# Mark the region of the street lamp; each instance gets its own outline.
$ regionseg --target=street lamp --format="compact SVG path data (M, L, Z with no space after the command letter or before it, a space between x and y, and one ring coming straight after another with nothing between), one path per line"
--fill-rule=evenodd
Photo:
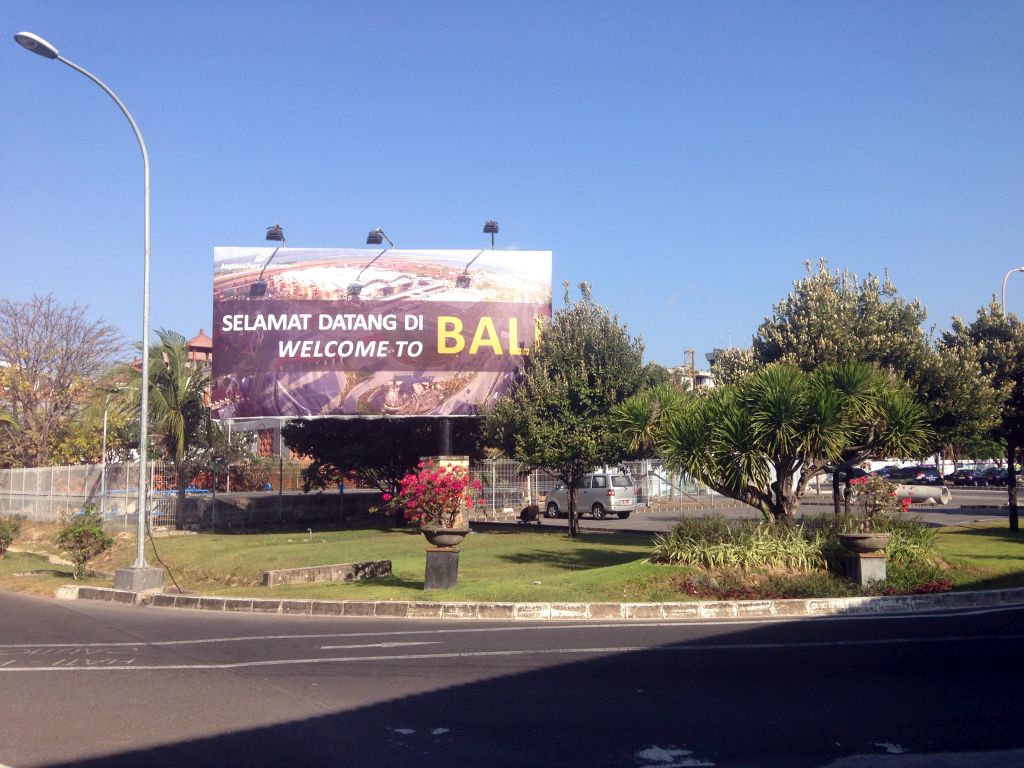
M471 283L471 279L468 273L469 268L485 250L480 250L467 264L462 273L457 276L456 281L456 287L465 288L469 287ZM495 236L499 231L498 221L490 220L486 220L483 227L483 233L491 235L491 250L494 250Z
M389 245L382 250L361 269L353 282L348 285L346 291L348 298L358 298L363 287L359 280L362 274L378 259L390 249L394 247L394 244L388 236L379 227L368 233L366 243L373 245L380 245L386 240Z
M1024 272L1024 265L1016 268L1009 270L1004 277L1002 285L1001 304L1003 315L1006 315L1006 307L1005 298L1007 281L1012 273L1019 272Z
M256 298L265 296L267 291L267 283L263 279L264 272L276 255L282 245L278 245L264 264L259 275L257 280L251 285L249 293L250 297ZM282 228L278 223L266 229L266 240L282 243L286 242Z
M162 589L163 579L163 569L146 565L144 546L145 542L147 505L146 470L148 455L148 405L149 361L148 349L150 314L150 267L151 245L150 208L150 167L147 149L140 131L131 114L113 91L94 75L71 61L59 55L57 48L39 36L29 32L19 32L14 37L15 41L27 50L48 59L56 59L88 78L101 88L117 105L129 122L141 149L144 168L144 257L141 392L140 409L140 434L139 445L140 467L138 489L138 514L136 559L131 568L117 569L115 576L115 587L135 591L153 591Z

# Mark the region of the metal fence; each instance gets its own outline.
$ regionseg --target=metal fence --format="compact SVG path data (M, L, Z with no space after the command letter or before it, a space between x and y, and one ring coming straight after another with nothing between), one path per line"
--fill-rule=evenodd
M133 516L137 513L140 463L134 462L31 468L0 469L0 515L17 514L30 520L53 521L91 506L108 519ZM154 519L184 501L199 507L207 496L212 500L218 493L222 495L222 504L227 504L230 496L249 493L278 494L301 491L303 462L274 459L245 464L203 468L188 478L186 499L177 500L177 478L170 464L150 461L147 470L148 507Z
M381 501L378 490L344 487L333 491L302 493L304 462L276 459L244 464L205 468L191 474L184 497L178 495L176 477L170 464L151 462L148 468L148 504L151 526L198 530L247 529L318 523L341 523L364 516ZM113 525L123 523L126 530L137 520L139 463L0 469L0 515L20 515L30 520L51 522L91 506ZM484 506L473 511L470 519L502 520L516 517L527 503L543 504L544 497L559 483L555 477L541 470L526 472L515 461L485 460L471 466L471 474L481 482ZM667 471L659 462L626 462L620 467L634 479L638 504L652 506L714 505L715 495L685 477Z
M545 496L559 484L557 478L542 469L524 473L515 461L498 459L480 462L471 466L471 474L482 483L485 507L489 516L499 517L518 513L526 504L535 503L542 504ZM659 461L634 461L617 465L633 479L639 505L698 504L712 503L715 494L687 477L667 470Z

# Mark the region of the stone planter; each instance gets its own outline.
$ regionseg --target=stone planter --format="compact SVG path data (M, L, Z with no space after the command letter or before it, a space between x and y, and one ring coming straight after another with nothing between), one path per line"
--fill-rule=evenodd
M460 551L455 548L431 548L426 550L426 556L424 586L425 590L451 589L456 586L457 582Z
M857 554L865 554L883 551L891 538L889 533L849 533L837 535L840 545L849 552Z
M442 548L450 548L458 546L470 532L469 528L459 529L427 529L425 528L420 530L423 535L432 546Z

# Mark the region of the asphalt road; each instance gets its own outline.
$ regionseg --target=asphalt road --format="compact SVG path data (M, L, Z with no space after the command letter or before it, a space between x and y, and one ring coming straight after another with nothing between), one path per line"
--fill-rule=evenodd
M602 767L763 766L792 767L874 765L1019 765L1024 763L1024 736L1017 721L1024 697L1015 669L1024 632L1024 609L979 610L908 617L838 617L802 620L574 624L332 619L228 614L55 601L0 594L0 763L17 768L41 766L418 766ZM1017 750L968 759L964 751ZM910 763L915 753L928 762Z
M911 507L910 513L930 524L939 526L991 522L1006 522L1007 489L1003 488L950 488L951 500L947 505L916 504ZM681 513L655 507L640 507L624 521L614 517L596 520L586 514L580 518L583 528L593 530L622 530L666 531L675 523L681 514L692 517L716 514L729 518L744 518L757 519L762 516L757 510L722 496L706 497L700 497L704 505L698 509L688 509ZM829 514L832 510L831 494L823 492L818 496L811 491L801 505L799 514L808 515ZM566 520L543 518L541 526L567 527ZM1020 498L1024 503L1024 492Z

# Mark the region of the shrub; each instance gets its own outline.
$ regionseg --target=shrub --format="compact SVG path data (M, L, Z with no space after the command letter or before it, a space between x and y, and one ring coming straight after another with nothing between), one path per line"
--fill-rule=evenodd
M798 526L749 521L731 521L720 517L680 519L667 534L656 537L650 561L699 567L708 572L675 579L677 588L692 597L716 599L756 599L846 596L866 593L842 578L846 553L838 543L838 533L863 530L859 515L842 516L826 515L806 519ZM875 529L890 533L890 540L886 550L889 560L887 581L872 586L866 594L905 594L946 591L953 585L942 569L944 565L935 548L937 533L917 519L876 514L873 519Z
M823 538L817 532L807 532L800 526L748 521L727 521L720 517L682 518L666 535L656 537L651 561L704 567L710 569L726 569L730 568L751 569L768 568L807 571L826 566L822 554Z
M942 564L936 546L937 532L915 517L876 515L873 520L873 531L891 534L885 551L891 565L917 565L933 567ZM845 552L838 542L838 534L864 531L859 515L824 515L804 519L804 530L817 532L824 541L822 553L824 559L833 570L841 570Z
M0 518L0 557L4 556L12 542L20 535L22 522L20 517L11 516L9 517Z
M57 545L68 555L75 567L74 574L75 580L84 577L86 563L95 557L109 550L113 545L113 539L102 530L102 518L90 504L83 512L63 521L57 535Z
M861 594L854 585L825 571L791 574L776 573L762 574L751 574L733 570L718 572L713 575L704 573L684 577L676 581L679 591L698 599L726 599L731 600L808 598L819 597L841 597Z
M938 566L941 562L936 545L937 537L936 529L925 526L920 520L894 518L889 521L888 532L892 535L885 551L890 564L903 565Z

